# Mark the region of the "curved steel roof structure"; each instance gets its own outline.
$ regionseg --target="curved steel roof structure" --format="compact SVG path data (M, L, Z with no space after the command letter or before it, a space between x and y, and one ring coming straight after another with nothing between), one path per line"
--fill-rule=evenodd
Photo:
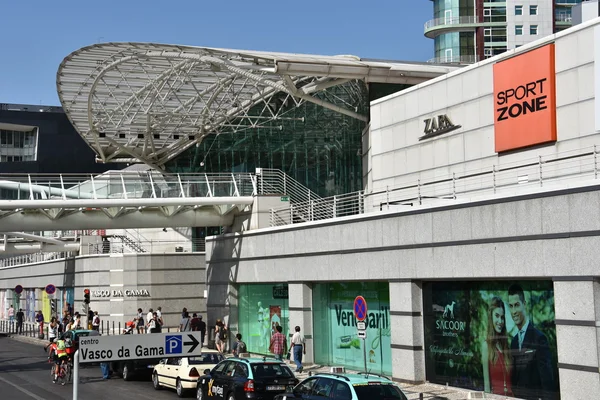
M355 110L330 103L318 96L318 91L356 79L370 82L404 84L416 84L452 71L455 67L426 64L361 59L355 56L320 56L143 43L108 43L88 46L74 52L63 60L57 74L57 90L64 110L77 131L97 153L101 162L143 162L159 169L168 161L210 134L233 133L258 126L285 116L269 102L276 96L283 96L285 101L296 103L311 102L367 122L369 116L358 114Z

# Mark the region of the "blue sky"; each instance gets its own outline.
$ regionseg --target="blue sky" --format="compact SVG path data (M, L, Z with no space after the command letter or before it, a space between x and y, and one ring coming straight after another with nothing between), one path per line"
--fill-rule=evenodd
M59 105L55 83L57 70L62 59L74 50L93 43L115 41L153 42L229 48L320 54L326 55L351 54L367 58L425 61L433 56L433 41L423 36L423 25L432 15L432 3L428 0L378 0L366 1L344 0L260 1L238 0L172 0L168 1L106 0L93 2L80 0L25 0L5 2L1 7L2 31L0 38L0 103Z

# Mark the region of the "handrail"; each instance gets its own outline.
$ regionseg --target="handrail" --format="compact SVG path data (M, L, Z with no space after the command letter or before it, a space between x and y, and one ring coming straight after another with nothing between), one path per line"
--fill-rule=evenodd
M478 16L449 16L447 17L434 18L428 21L424 24L424 28L426 31L434 27L441 26L449 25L466 24L476 24L480 22Z
M564 186L564 181L571 181L575 178L598 178L598 150L596 146L559 153L552 155L524 160L519 163L505 164L501 166L494 165L484 169L465 171L461 176L456 173L428 181L417 180L396 186L369 192L359 191L346 194L308 201L271 209L271 226L278 226L302 222L320 220L364 213L366 208L383 210L384 205L388 210L392 206L414 206L433 201L445 202L473 195L496 194L508 190L512 192L521 191L522 187L534 185L541 187L550 183Z

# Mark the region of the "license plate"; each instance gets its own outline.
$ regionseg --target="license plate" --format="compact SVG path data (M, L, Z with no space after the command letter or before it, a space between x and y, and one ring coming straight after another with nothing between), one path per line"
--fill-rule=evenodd
M285 386L283 385L269 385L266 387L267 391L281 391L285 390Z
M147 365L147 368L152 369L154 368L154 365Z

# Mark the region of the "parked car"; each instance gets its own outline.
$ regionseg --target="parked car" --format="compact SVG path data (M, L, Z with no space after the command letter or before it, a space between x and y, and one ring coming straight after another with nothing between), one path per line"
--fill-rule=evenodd
M196 388L199 377L225 359L223 355L214 350L203 350L202 355L191 357L182 357L162 359L158 364L154 366L152 378L154 388L158 390L163 387L174 388L179 397L183 397L187 392Z
M119 361L113 361L111 364L111 370L116 374L121 376L126 381L130 381L136 378L139 378L149 380L156 365L161 362L160 358L154 358L150 359L138 359Z
M197 399L225 399L229 400L244 399L271 400L277 395L292 389L299 381L286 363L273 359L265 358L240 358L234 357L222 361L211 370L205 371L205 375L198 379L196 391Z
M374 374L347 374L319 373L306 379L301 382L288 393L277 395L274 400L285 400L300 399L309 400L326 398L340 400L363 400L384 399L389 400L407 400L406 396L400 388L396 384L386 377Z

